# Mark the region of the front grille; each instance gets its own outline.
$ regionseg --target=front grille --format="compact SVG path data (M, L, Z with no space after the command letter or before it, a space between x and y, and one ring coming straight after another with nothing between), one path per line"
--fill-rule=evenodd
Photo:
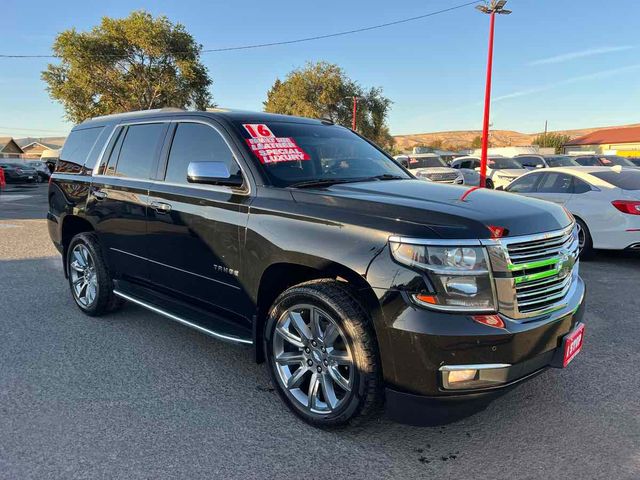
M455 181L458 176L458 174L454 172L450 173L437 173L425 174L426 177L435 182L448 182L453 183L451 182Z
M578 254L578 239L576 230L573 226L562 231L539 235L523 239L501 239L501 255L493 255L494 271L505 271L506 277L496 278L501 310L506 314L514 318L530 317L561 307L573 283Z

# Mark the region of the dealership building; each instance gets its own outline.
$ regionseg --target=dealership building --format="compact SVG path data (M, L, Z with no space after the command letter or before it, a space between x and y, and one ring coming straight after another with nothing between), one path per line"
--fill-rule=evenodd
M633 127L614 128L599 130L580 137L575 138L567 142L564 146L564 153L594 153L618 155L628 157L640 157L640 126Z

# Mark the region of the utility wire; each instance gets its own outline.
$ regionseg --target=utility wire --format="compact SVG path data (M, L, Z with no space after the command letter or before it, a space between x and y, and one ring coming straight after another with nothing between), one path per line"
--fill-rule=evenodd
M330 38L344 36L387 27L410 22L441 14L463 8L474 4L481 3L481 0L475 0L466 3L417 16L371 26L339 32L284 41L256 44L208 49L203 49L200 53L209 53L263 48L272 46L287 45L306 42ZM58 55L27 55L5 54L0 54L0 58L12 58L16 59L31 58L58 58Z

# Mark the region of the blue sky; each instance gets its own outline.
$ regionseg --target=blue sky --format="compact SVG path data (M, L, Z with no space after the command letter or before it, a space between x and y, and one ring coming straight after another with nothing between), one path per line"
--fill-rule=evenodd
M487 43L488 17L469 7L440 15L373 31L312 42L251 50L204 54L202 58L213 79L212 92L217 105L259 111L273 81L309 61L325 60L341 65L349 76L365 86L380 86L394 103L388 122L394 134L481 128ZM548 119L550 129L564 129L640 122L640 38L635 27L640 14L640 0L618 0L614 9L601 0L509 0L513 15L497 17L492 116L493 128L532 132L540 131ZM167 16L174 22L182 22L204 48L212 48L278 41L341 31L406 18L464 3L460 0L336 1L310 2L292 1L160 1L112 0L108 2L21 0L4 0L0 54L48 54L55 35L66 28L86 30L100 22L102 16L123 17L136 8ZM38 136L66 134L71 126L65 119L62 107L49 98L40 77L48 59L0 59L0 135Z

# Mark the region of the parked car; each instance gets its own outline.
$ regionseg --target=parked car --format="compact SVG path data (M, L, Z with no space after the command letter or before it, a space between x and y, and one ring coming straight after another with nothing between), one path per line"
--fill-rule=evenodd
M258 362L265 361L277 394L293 412L312 425L331 426L376 413L384 400L392 416L413 415L435 398L454 402L493 395L549 367L565 367L580 349L583 336L584 284L577 272L577 227L567 211L552 203L486 190L479 191L417 180L383 151L350 130L327 121L262 113L223 111L193 112L164 109L94 118L74 127L67 140L49 186L48 227L53 243L61 253L71 295L80 310L91 316L107 314L126 300L216 338L250 347Z
M464 183L464 177L460 172L448 166L444 160L440 156L430 153L423 154L412 154L408 159L408 168L414 175L420 179L426 180L438 183L442 183L460 185Z
M632 157L627 159L632 162L636 167L640 167L640 157Z
M627 158L615 155L579 155L574 157L577 163L582 166L605 166L609 167L618 166L636 168L636 165Z
M45 162L37 160L33 161L27 161L25 164L35 169L37 173L37 177L36 181L39 183L47 182L49 178L51 173L49 168Z
M5 177L7 183L33 183L37 181L37 171L33 168L27 165L19 163L0 162L0 168L3 168Z
M487 174L486 186L491 189L498 188L503 188L516 178L528 172L518 161L508 157L496 156L488 156L487 161L487 167L486 176ZM471 156L466 156L458 158L452 162L452 167L468 174L470 170L480 172L481 157ZM479 184L479 178L476 183Z
M465 185L474 186L478 186L480 183L480 176L476 168L476 157L468 157L464 156L455 159L450 163L450 167L459 171L463 177ZM479 158L477 160L478 169L479 171Z
M640 250L640 170L623 167L569 167L534 171L518 179L507 187L506 191L553 202L565 207L575 216L579 229L579 244L583 256L589 256L593 249L632 250Z
M40 161L45 163L51 173L55 170L55 166L59 157L60 149L47 149L42 152L41 156Z
M580 165L575 159L575 158L568 155L549 155L527 154L519 154L514 157L523 167L528 169L537 168L569 167L572 166L580 166Z

